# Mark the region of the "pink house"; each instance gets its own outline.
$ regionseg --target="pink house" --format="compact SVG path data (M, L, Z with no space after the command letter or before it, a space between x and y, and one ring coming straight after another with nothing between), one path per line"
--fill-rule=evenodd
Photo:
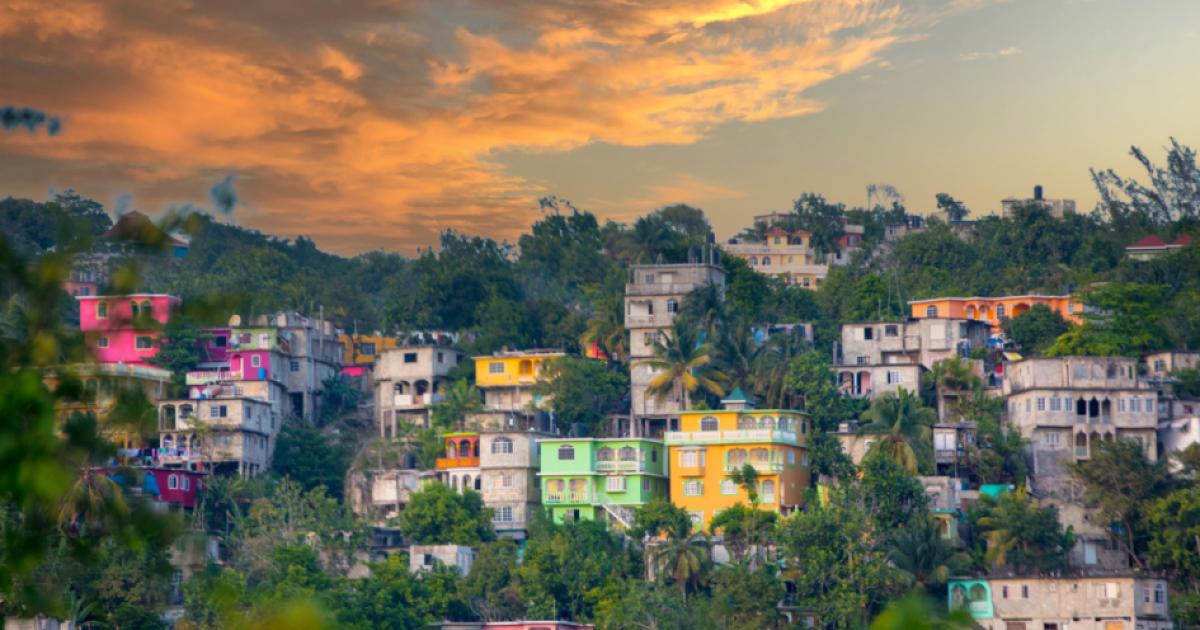
M181 302L179 298L160 294L134 294L118 296L75 296L80 305L80 328L98 363L120 363L136 365L149 365L146 361L157 353L157 340L161 326L165 325Z

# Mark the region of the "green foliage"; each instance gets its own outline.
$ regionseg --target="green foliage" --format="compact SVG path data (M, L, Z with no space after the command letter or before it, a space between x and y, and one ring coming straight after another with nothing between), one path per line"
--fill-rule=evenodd
M739 561L748 560L752 550L757 555L761 553L764 546L774 538L774 531L779 515L773 511L765 511L753 506L748 507L740 502L721 511L710 521L709 526L712 531L720 533L725 544L733 558Z
M883 531L890 531L912 521L916 517L926 514L927 500L922 485L918 480L896 462L883 454L868 454L862 463L860 488L864 496L863 500L869 509L870 517L876 529Z
M845 234L842 219L845 209L843 205L827 202L823 196L813 193L805 193L795 200L793 206L794 226L811 233L810 241L812 248L823 254L831 254L839 251L838 240Z
M823 431L835 430L840 421L857 416L859 411L859 403L839 391L836 382L837 376L832 370L827 356L820 351L810 350L794 357L788 362L787 385L797 392L802 402L800 409L809 415L814 425Z
M357 411L361 393L351 382L350 378L344 374L334 374L322 381L322 396L321 413L323 425Z
M397 518L397 524L406 539L414 544L444 544L475 545L495 539L495 534L491 522L492 510L484 507L480 495L471 489L459 493L440 483L431 483L411 495L409 502Z
M712 576L712 597L707 608L708 616L715 621L719 627L730 628L764 629L777 627L779 620L778 603L783 600L786 590L775 566L768 565L756 571L747 563L737 562L716 568Z
M341 443L331 443L329 438L318 429L290 424L285 424L277 438L272 460L272 469L281 476L288 477L297 483L306 491L321 486L329 496L341 500L344 490L344 481L352 453L348 445Z
M443 390L443 400L432 405L431 410L431 419L434 426L442 428L462 431L466 429L466 420L468 415L478 412L483 409L482 393L466 379L459 379Z
M713 349L709 343L703 343L694 325L684 317L678 317L665 337L654 342L654 357L643 362L657 373L650 383L646 393L662 399L669 398L680 401L685 409L691 409L691 395L699 390L720 396L726 392L722 384L726 376L713 365Z
M618 364L608 364L604 361L567 356L551 361L545 366L544 377L535 387L535 392L550 400L549 405L560 428L568 428L577 423L584 425L589 435L597 435L597 430L609 414L617 413L622 410L620 403L627 398L629 383L629 370Z
M861 428L861 433L876 434L882 436L872 445L871 454L878 453L891 460L912 474L927 474L933 469L932 426L936 421L936 412L924 406L918 397L901 387L897 392L886 392L873 400L869 409L860 416L869 422Z
M157 341L157 350L154 356L150 357L147 362L172 372L172 396L179 397L186 396L185 376L187 371L194 369L201 358L200 345L212 336L197 328L183 317L176 316L169 319Z
M516 577L518 565L518 547L511 538L502 538L493 542L482 544L461 587L462 600L475 616L485 621L494 621L518 619L523 615L525 607L517 588Z
M1175 379L1174 390L1178 396L1186 398L1200 398L1200 368L1184 368L1172 372L1171 376Z
M637 574L635 561L629 551L623 549L619 538L608 531L602 523L582 521L562 526L551 526L528 539L523 562L517 570L521 600L527 603L528 618L588 620L592 618L595 601L591 594L595 590L629 579Z
M968 555L956 549L944 538L935 520L923 515L916 515L906 526L890 531L886 544L888 557L894 566L913 587L933 596L940 594L951 576L962 574L970 565L970 559Z
M1063 532L1056 507L1039 507L1035 500L1027 494L1023 485L1014 491L1005 493L998 498L986 497L970 511L970 520L986 542L985 560L992 568L1011 567L1017 574L1060 570L1065 566L1067 554L1074 543L1072 532Z
M1039 355L1044 353L1058 338L1070 329L1070 324L1055 311L1042 304L1037 304L1013 318L1006 318L1001 321L1006 338L1016 344L1024 354Z
M1117 355L1136 356L1149 351L1162 349L1170 338L1162 324L1168 290L1160 286L1133 284L1106 284L1087 291L1083 297L1085 303L1099 311L1083 313L1084 323L1062 335L1045 351L1048 356L1068 356L1077 355L1110 356Z
M687 511L663 497L656 497L636 510L634 520L631 527L628 531L629 536L635 540L641 539L645 537L657 537L662 534L668 534L676 532L689 532L691 528L690 518Z
M1190 487L1179 489L1163 497L1153 500L1143 508L1148 540L1148 558L1152 566L1158 569L1170 571L1179 586L1188 592L1195 593L1200 589L1200 488Z
M947 221L952 222L963 221L970 212L964 203L955 199L947 193L937 193L936 198L936 205L939 210L946 214Z
M1084 502L1095 511L1092 517L1100 524L1111 524L1119 526L1120 534L1113 534L1114 541L1140 566L1144 566L1143 556L1150 533L1145 523L1146 511L1151 503L1167 494L1171 486L1166 459L1151 460L1146 456L1141 442L1131 439L1118 440L1100 442L1089 460L1069 464L1067 470L1073 479L1082 486Z
M889 604L885 610L871 622L870 630L965 630L977 626L968 612L959 610L947 612L944 602L939 599L924 597L919 594L913 593Z

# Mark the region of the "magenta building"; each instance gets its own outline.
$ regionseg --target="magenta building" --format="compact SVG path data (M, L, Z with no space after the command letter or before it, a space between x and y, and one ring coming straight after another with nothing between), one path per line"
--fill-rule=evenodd
M80 306L80 327L91 351L99 363L118 363L134 365L150 365L146 362L157 353L157 342L162 324L166 324L181 303L180 299L173 296L161 294L133 294L117 296L76 296Z

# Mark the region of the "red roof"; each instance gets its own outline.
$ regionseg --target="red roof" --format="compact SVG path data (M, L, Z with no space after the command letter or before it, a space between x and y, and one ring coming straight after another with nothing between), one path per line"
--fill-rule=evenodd
M1193 241L1193 240L1191 235L1183 235L1174 241L1172 244L1177 245L1183 247L1190 245Z
M1161 247L1165 246L1166 244L1162 239L1155 235L1149 235L1127 246L1131 248L1138 248Z

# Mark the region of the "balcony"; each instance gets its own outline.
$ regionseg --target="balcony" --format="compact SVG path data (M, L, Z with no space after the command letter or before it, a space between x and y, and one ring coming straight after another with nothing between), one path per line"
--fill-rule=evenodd
M240 380L240 374L235 378L234 373L229 370L194 370L186 373L185 382L188 385L204 385L234 380Z
M437 469L466 468L478 468L480 460L476 455L475 457L457 457L451 458L447 457L437 458L435 465Z
M427 405L442 402L445 398L440 394L430 394L395 394L393 398L393 407L400 408L421 408Z
M543 495L543 503L550 504L591 504L591 496L590 492L579 492L577 493L547 493Z
M680 283L625 284L625 297L637 296L676 295L683 296L690 292L703 283L701 282L684 282Z
M667 432L664 437L667 445L694 444L764 443L776 442L788 444L799 445L800 442L796 433L774 429L750 429L746 430L712 431L677 432Z
M745 464L749 464L757 471L761 473L778 473L783 471L785 467L783 462L763 462L744 461L740 462L727 462L725 468L728 473L737 470L741 470Z
M599 472L645 472L651 469L645 461L599 461L595 463L595 470ZM654 472L658 472L658 465L653 466Z

